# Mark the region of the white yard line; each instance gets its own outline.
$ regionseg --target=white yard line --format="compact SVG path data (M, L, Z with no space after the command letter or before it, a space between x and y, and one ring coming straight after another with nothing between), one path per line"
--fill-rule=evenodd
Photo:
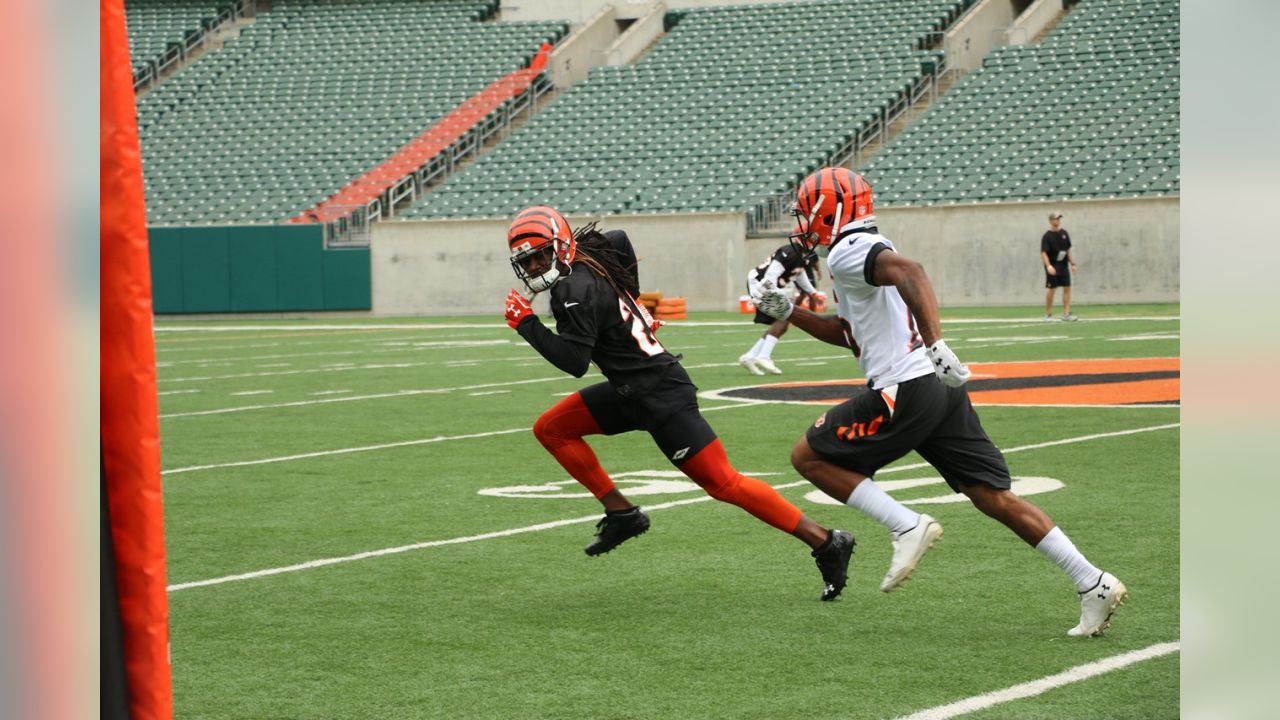
M167 587L170 592L197 587L209 586L287 573L433 547L472 542L598 521L599 513L587 516L498 531L477 535L431 541L364 552L346 556L320 559L292 565L197 581L174 584ZM467 436L441 437L376 446L322 452L257 461L197 467L166 471L170 473L212 468L275 462L352 452L475 437L528 431L527 427ZM1131 435L1179 427L1179 422L1075 437L1003 449L1005 454L1107 438ZM670 502L645 506L647 511L651 511L710 501L711 496L704 495ZM883 469L881 474L911 470L929 467L926 462ZM809 485L806 480L773 486L780 489ZM736 406L723 406L715 409L750 406L752 402Z
M161 391L156 394L160 396L179 394L183 394L198 393L202 391L195 389L188 389L186 390L177 390Z
M358 365L346 363L332 366L297 370L259 372L255 373L238 373L215 376L195 376L172 378L158 378L159 383L173 383L268 377L362 370L401 369L438 364L432 362L421 362L417 363L381 363Z
M529 380L509 380L503 383L483 383L476 386L444 387L425 389L401 389L395 392L380 392L373 395L354 395L347 397L327 397L322 400L300 400L292 402L276 402L270 405L244 405L237 407L221 407L215 410L194 410L187 413L162 413L159 418L194 418L199 415L224 415L228 413L246 413L251 410L272 410L278 407L299 407L307 405L324 405L330 402L349 402L359 400L378 400L385 397L410 397L418 395L441 395L445 393L463 391L463 389L481 389L493 387L521 386L523 384L556 382L556 380L573 380L572 375L560 375L553 378L536 378ZM588 374L587 378L600 376Z
M900 716L899 720L946 720L1015 700L1033 697L1063 686L1095 677L1141 662L1181 651L1179 642L1167 642L1152 645L1142 649L1108 657L1092 662L1070 668L1062 672L1035 680L917 712L907 716Z
M274 390L265 389L261 390L254 390L234 392L228 394L232 396L247 396L256 395L271 394L275 392Z
M459 440L480 438L531 431L531 428L515 428L503 430L453 436L443 436L405 441L306 453L262 459L176 468L162 471L161 475L168 475L223 468L253 466L320 457L430 444Z
M372 330L432 330L455 329L502 329L503 322L487 323L467 323L373 324L315 324L293 325L231 325L203 326L159 325L154 328L156 333L182 332L213 333L259 331L289 331ZM741 326L751 318L745 314L743 320L727 321L678 321L668 324L668 328L688 327L692 328ZM1030 318L962 318L942 320L943 324L966 324L995 323L999 324L1028 323ZM1089 322L1139 321L1177 321L1181 316L1116 316L1110 317L1087 318Z

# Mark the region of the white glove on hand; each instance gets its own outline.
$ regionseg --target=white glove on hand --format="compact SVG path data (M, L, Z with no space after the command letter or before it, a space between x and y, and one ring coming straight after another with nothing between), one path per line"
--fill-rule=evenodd
M940 339L926 350L927 356L933 364L935 374L945 384L952 387L958 387L962 385L969 379L971 374L967 366L961 363L956 355L946 344L944 340Z
M765 314L778 320L787 320L795 309L792 300L775 286L772 281L766 281L760 285L760 296L754 300L756 307Z

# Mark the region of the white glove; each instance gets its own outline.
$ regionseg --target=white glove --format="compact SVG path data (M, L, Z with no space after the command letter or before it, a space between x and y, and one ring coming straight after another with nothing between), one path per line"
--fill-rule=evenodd
M966 365L961 363L956 355L946 344L944 340L940 339L926 350L927 356L933 364L935 373L940 380L945 384L952 387L958 387L964 384L970 377L970 372Z
M760 295L754 301L757 308L765 314L778 320L787 320L795 309L792 300L777 288L772 281L765 281L759 287Z

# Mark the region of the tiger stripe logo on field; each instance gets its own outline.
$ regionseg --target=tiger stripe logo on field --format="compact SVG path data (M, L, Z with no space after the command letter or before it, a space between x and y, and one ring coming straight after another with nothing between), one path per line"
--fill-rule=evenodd
M965 385L974 405L1057 406L1177 406L1180 402L1180 358L1093 359L1020 362L974 363L969 365L973 378ZM703 394L706 399L745 400L822 405L838 404L851 396L855 387L866 383L861 379L781 383L731 388Z

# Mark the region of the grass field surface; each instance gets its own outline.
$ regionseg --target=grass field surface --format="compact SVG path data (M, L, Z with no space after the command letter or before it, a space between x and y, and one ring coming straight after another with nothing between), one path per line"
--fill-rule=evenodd
M582 380L558 373L499 318L159 319L157 338L176 717L187 718L843 718L950 717L941 707L1179 639L1178 306L1077 307L1080 323L1044 322L1035 308L975 308L944 312L944 335L958 355L996 383L1011 364L1047 363L1039 385L1054 391L1053 403L1032 393L978 408L989 435L1005 450L1014 478L1052 479L1035 498L1092 561L1122 577L1132 594L1105 637L1081 640L1065 636L1080 612L1073 586L1058 569L1002 527L956 499L914 453L882 471L877 480L939 519L947 534L901 591L886 596L877 589L892 552L886 530L848 507L821 502L789 465L789 449L825 406L736 398L725 390L786 383L845 381L861 376L851 354L791 330L773 353L783 376L752 377L735 363L764 329L738 314L697 313L659 332L704 393L702 405L737 468L771 483L818 522L852 531L859 541L845 595L835 603L818 602L822 583L804 545L684 482L642 432L589 440L622 489L651 511L651 532L598 559L583 555L600 508L545 452L529 430L537 416L561 396L602 379L594 370ZM1178 716L1178 653L1167 653L959 715L974 718L1167 718ZM1094 374L1133 358L1140 369L1073 392L1051 378Z

